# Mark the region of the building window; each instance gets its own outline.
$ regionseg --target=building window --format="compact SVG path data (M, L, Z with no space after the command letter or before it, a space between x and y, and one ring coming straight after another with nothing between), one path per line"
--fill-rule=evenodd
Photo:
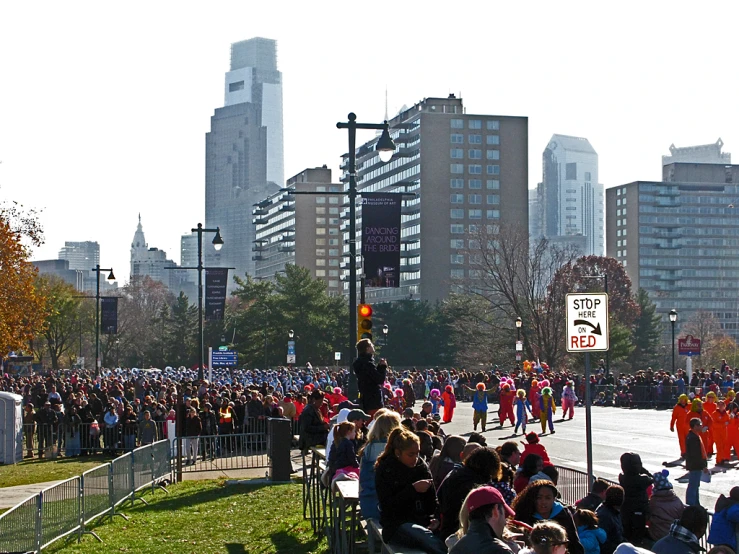
M486 135L486 144L489 145L499 145L500 143L500 139L499 135Z
M622 236L622 232L621 230L617 230L617 236Z
M317 217L316 220L316 224L319 225L325 225L326 223L326 218L324 217Z
M469 194L468 197L468 202L471 204L481 204L482 202L482 195L478 194Z
M327 243L331 246L338 246L338 239L329 239L329 243Z
M481 150L477 149L470 149L468 152L468 158L471 159L480 159L482 158L482 154Z
M464 234L464 225L458 224L451 224L450 229L450 233L453 234Z
M324 259L316 259L315 261L317 266L325 266L326 264L326 260Z
M325 235L326 233L326 229L324 228L316 228L316 234L319 235Z
M336 207L330 207L329 210L329 214L332 215L338 215L339 213L339 209Z
M464 153L462 149L458 148L454 148L450 149L450 157L453 159L463 159L464 155L463 156Z
M326 253L325 249L316 249L316 256L325 256L326 254Z
M326 244L326 239L324 238L316 238L316 242L315 240L317 246L322 246Z
M325 277L326 273L325 270L321 269L317 269L315 273L316 275L316 277Z
M482 166L477 164L470 164L468 167L468 173L474 175L483 173L482 172Z
M316 199L316 203L319 204L325 204L326 202L326 197L318 197L317 195Z
M469 122L468 128L470 129L477 130L482 129L482 121L480 120L474 119L470 119Z
M450 188L455 189L463 189L464 187L464 179L460 179L456 178L450 180Z
M486 210L486 218L489 219L499 219L500 217L500 210L494 209L496 210Z
M620 196L622 193L622 189L617 189L617 196Z
M482 144L482 135L478 134L472 134L468 135L469 144Z
M331 196L330 198L329 196L329 204L335 204L333 205L339 204L339 197L335 196Z
M333 259L329 259L329 266L333 266L335 267L339 265L339 260L335 258Z
M339 256L339 250L337 249L329 249L329 253L328 251L329 256Z
M624 197L622 201L622 204L625 206L627 203L627 198Z
M488 194L490 195L486 195L486 203L495 205L500 204L500 195L494 194Z
M450 243L450 247L454 249L464 249L464 240L462 239L451 239Z
M326 187L324 186L316 186L316 192L326 192Z
M462 164L450 164L450 172L453 174L460 174L464 173L464 165Z
M463 129L464 127L464 120L462 119L451 119L451 128L454 129Z
M498 131L500 127L500 122L497 120L487 120L486 123L486 129L492 131Z
M450 197L450 203L453 204L463 204L464 202L464 195L462 194L451 194Z
M468 182L469 188L473 190L480 189L482 188L482 180L480 179L470 179Z
M464 142L464 135L455 133L450 135L450 142L453 144L463 144Z
M450 255L450 260L452 264L460 265L464 264L464 255L460 254L454 254Z
M456 279L463 279L465 275L465 273L464 269L451 269L450 276L451 278Z
M329 277L338 277L339 272L335 269L331 269L328 273Z
M499 160L500 158L500 151L498 150L487 150L486 153L486 159L491 160Z
M573 162L574 163L566 163L565 170L566 168L566 173L565 180L577 180L577 164Z
M316 207L316 214L325 214L326 212L326 208L324 207Z
M328 282L328 286L332 288L337 288L338 286L338 281L336 280L329 280Z
M469 219L481 219L482 217L482 210L478 209L470 209L469 212Z
M463 219L464 217L464 210L462 209L450 209L450 215L451 219Z
M492 175L499 175L500 173L500 166L498 165L488 165L487 164L486 169L487 174Z
M584 174L585 176L585 180L586 182L590 182L591 180L591 173L589 172L585 172Z
M500 188L500 181L497 179L488 179L486 182L486 188L489 190L499 190Z
M339 232L338 228L329 228L329 235L338 235L339 233Z

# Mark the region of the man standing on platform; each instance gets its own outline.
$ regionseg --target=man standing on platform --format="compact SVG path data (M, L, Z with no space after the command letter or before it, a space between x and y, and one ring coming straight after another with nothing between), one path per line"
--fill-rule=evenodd
M359 355L353 364L353 370L357 378L358 389L360 397L359 400L360 406L365 412L371 416L379 409L383 407L382 394L381 389L386 379L387 363L384 358L380 360L378 364L375 364L374 357L375 350L373 344L370 339L361 339L356 346Z

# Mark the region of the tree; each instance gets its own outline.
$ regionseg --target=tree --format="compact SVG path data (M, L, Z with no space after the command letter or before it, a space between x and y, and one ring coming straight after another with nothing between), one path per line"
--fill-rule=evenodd
M39 244L41 240L39 236L21 226L21 230L12 229L11 222L0 206L0 275L2 275L2 286L0 286L0 356L4 356L11 351L21 349L37 334L43 331L43 324L48 313L44 292L35 286L36 270L28 261L28 249L21 243L24 236Z
M721 329L720 323L713 313L707 311L699 310L692 314L681 327L681 333L683 336L690 335L697 339L701 340L701 353L697 360L699 367L711 367L710 363L715 363L716 357L714 353L714 349L718 341L724 334ZM671 355L671 351L668 347L668 354ZM677 351L677 344L673 346Z
M634 349L628 359L633 369L637 370L659 365L659 348L661 340L662 326L661 318L656 312L656 305L650 300L646 289L640 288L637 293L635 300L639 309L639 314L633 327L632 338Z
M58 277L52 276L39 276L36 281L36 286L47 299L47 315L44 325L44 330L33 339L34 353L39 360L43 359L44 353L49 352L52 368L57 371L60 367L60 358L77 350L77 339L79 335L80 315L80 299L75 288Z
M183 365L189 367L197 357L197 344L198 314L196 305L191 305L187 296L182 291L171 307L169 322L167 326L165 351L168 364L178 367Z

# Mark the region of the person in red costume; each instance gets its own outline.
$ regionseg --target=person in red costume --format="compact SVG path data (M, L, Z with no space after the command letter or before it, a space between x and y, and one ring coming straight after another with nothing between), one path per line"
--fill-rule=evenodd
M701 426L694 430L700 437L707 455L708 456L713 455L712 451L709 455L708 442L708 433L714 423L709 413L703 409L703 403L700 399L696 398L692 402L690 411L686 416L686 421L689 423L691 419L696 418L701 419Z
M706 394L705 400L703 403L703 410L708 413L709 416L713 416L717 409L717 396L715 392L711 391ZM707 455L711 456L714 452L714 447L713 426L711 425L708 430L707 441L705 444Z
M539 383L535 378L531 382L531 386L528 395L528 399L531 406L531 410L533 419L539 419L540 415L540 407L539 396L540 388Z
M712 415L713 424L712 429L712 433L716 448L716 464L718 465L731 460L730 444L728 442L728 428L731 417L727 411L725 402L722 400L717 403L717 409Z
M506 420L510 420L511 425L515 427L515 420L513 410L513 402L516 394L511 389L511 385L507 382L502 384L499 399L499 413L500 427L502 428Z
M536 454L542 458L544 466L551 466L553 465L544 446L540 443L540 439L536 432L529 432L525 437L527 441L521 443L525 445L519 461L521 467L526 457L531 454Z
M678 398L678 403L674 406L670 423L670 431L675 433L675 428L677 427L681 458L685 456L686 451L685 440L689 429L687 415L690 411L690 407L688 403L688 396L685 394L681 394Z
M454 411L456 407L456 398L454 394L453 387L450 385L446 385L444 392L442 394L443 416L443 422L448 423L452 421Z

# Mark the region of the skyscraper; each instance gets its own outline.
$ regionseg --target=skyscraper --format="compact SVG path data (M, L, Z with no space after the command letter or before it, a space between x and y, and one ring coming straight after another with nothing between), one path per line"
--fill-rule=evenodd
M561 244L571 243L580 250L583 255L604 255L604 205L603 186L598 181L598 155L586 138L554 134L543 153L543 180L538 184L537 212L529 215L540 219L537 223L540 235Z
M98 242L94 241L84 241L80 242L66 241L64 246L59 252L59 260L68 260L69 264L68 269L73 270L80 270L88 272L98 264L100 263L100 247Z
M253 204L278 190L283 182L282 89L281 73L277 70L276 41L262 38L255 38L232 44L230 70L225 75L225 98L224 107L216 109L211 121L211 130L206 135L206 205L205 222L207 227L220 227L225 242L220 255L221 265L234 267L237 275L254 274L254 263L251 252L255 231L251 221Z
M673 144L669 147L670 155L662 156L662 163L663 167L670 164L677 163L697 163L720 164L731 165L731 154L722 152L722 148L724 144L720 137L715 143L711 144L682 147L677 147Z

